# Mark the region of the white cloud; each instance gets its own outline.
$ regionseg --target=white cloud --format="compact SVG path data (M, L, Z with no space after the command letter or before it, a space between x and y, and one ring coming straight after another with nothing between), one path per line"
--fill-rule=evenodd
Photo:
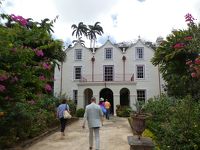
M71 36L72 31L71 26L73 24L78 24L81 20L86 24L93 24L98 21L100 22L104 30L104 36L98 40L101 43L109 36L112 40L117 42L128 41L133 41L138 38L139 34L142 39L149 40L154 42L158 36L166 37L167 35L171 33L172 29L181 29L187 27L185 21L184 16L186 13L190 13L196 18L200 21L200 4L199 0L130 0L62 0L7 0L2 7L9 14L13 13L17 15L23 15L26 19L30 17L37 21L46 18L54 19L56 15L59 15L59 19L57 21L54 25L55 37L62 40L69 42L76 38ZM88 42L87 40L85 45L89 46Z

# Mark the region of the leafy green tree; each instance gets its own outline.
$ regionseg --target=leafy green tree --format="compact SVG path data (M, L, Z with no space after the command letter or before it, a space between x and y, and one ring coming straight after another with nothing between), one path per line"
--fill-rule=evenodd
M190 70L187 64L188 60L195 60L195 58L197 58L200 51L199 46L200 48L200 44L199 42L200 38L199 33L197 35L197 33L200 29L199 25L195 25L190 23L187 30L174 30L160 45L156 50L154 56L151 62L155 65L159 65L160 69L160 73L161 72L164 79L167 83L167 91L169 95L176 96L181 96L181 97L186 95L189 93L193 95L197 95L194 93L196 93L200 92L198 87L199 83L198 79L193 79L190 75Z
M0 149L4 148L24 139L38 135L38 132L46 129L50 123L49 118L53 121L55 108L51 105L51 114L49 105L55 102L48 97L53 98L52 93L54 67L58 61L63 61L65 57L65 54L63 50L62 41L56 40L53 39L50 33L52 30L53 24L55 20L51 21L45 18L41 23L31 21L33 19L26 19L21 16L1 14L1 19L5 19L0 24L0 96ZM46 105L42 107L41 101L45 101ZM51 103L46 103L49 99Z

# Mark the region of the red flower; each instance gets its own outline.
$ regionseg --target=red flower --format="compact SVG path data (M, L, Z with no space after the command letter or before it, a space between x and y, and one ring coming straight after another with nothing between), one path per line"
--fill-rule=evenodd
M190 74L192 75L191 76L194 78L198 77L196 76L198 75L194 72Z
M187 40L192 40L194 38L192 36L188 36L183 39Z
M186 65L191 65L192 63L192 61L190 60L186 62Z
M195 64L199 65L200 63L200 59L198 58L196 59L195 60Z
M178 43L174 45L175 50L176 49L180 49L184 47L186 45L183 43Z

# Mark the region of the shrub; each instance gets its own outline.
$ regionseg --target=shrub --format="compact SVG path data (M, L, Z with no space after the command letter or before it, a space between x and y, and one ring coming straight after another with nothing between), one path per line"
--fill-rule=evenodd
M149 128L153 133L156 137L155 139L157 144L159 145L160 149L170 149L168 150L175 149L181 149L188 150L192 149L196 150L200 148L198 144L199 142L200 144L200 137L199 130L200 132L199 120L199 116L200 102L195 101L189 96L188 96L183 99L176 99L165 96L161 96L160 98L155 98L150 101L146 107L146 111L147 111L153 114L153 115L152 119L147 121L147 128Z
M73 116L75 116L76 112L76 105L73 100L67 100L67 104L69 105L70 110L70 114Z
M118 117L129 117L130 115L130 111L131 113L132 109L130 106L123 106L117 105L117 107L116 112Z
M79 108L76 112L76 116L79 117L83 117L85 112L86 111L82 108Z
M160 149L155 141L156 137L155 136L149 129L145 129L145 130L142 134L142 136L151 138L155 146L155 149L153 150L160 150Z

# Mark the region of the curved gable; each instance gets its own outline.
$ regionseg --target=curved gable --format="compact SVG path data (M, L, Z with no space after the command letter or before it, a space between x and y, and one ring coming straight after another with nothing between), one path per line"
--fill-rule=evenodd
M70 50L77 49L86 49L92 53L90 49L84 46L80 43L79 42L77 43L72 47L66 49L65 51L66 53L70 51Z

